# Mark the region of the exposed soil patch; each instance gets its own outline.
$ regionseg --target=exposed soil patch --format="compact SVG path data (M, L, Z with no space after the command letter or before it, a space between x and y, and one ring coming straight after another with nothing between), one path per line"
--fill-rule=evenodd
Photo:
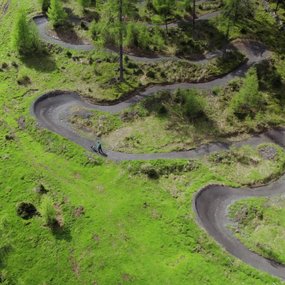
M79 265L76 260L74 256L70 256L70 262L72 267L72 271L77 275L75 276L79 276L80 274L80 269Z
M63 217L61 208L59 204L55 204L54 207L55 205L56 213L56 221L55 228L63 228L64 224L64 219Z
M97 242L98 244L100 240L100 238L98 234L94 234L93 236L93 240Z
M78 218L79 217L83 215L84 215L85 211L84 207L82 206L77 207L74 211L73 214L73 215Z
M45 194L49 191L45 188L45 186L41 184L39 185L35 188L35 192L39 194Z
M259 152L262 157L263 158L269 160L274 160L276 158L277 154L277 149L272 146L265 146L261 148L260 147Z
M18 121L17 119L18 127L19 129L24 130L26 127L26 122L25 117L21 116L22 117L19 117Z

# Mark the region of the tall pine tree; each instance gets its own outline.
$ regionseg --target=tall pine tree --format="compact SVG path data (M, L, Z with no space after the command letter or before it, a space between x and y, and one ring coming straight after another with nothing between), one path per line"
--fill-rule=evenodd
M170 17L175 9L176 0L153 0L152 3L154 8L158 14L164 18L166 29L168 32L168 27L167 25L168 21L168 17Z
M49 19L54 27L57 27L64 24L66 20L67 16L67 15L63 8L61 0L50 0L50 6L47 14Z
M14 30L13 31L12 42L15 49L22 55L26 55L34 53L39 51L40 49L40 42L37 30L34 24L28 21L27 16L25 11L20 11L15 22Z
M50 4L50 0L40 0L40 2L41 8L43 13L46 14L49 8Z

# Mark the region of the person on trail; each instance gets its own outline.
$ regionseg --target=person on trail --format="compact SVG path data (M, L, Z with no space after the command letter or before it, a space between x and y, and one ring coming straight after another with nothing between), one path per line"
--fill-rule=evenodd
M102 147L102 145L100 141L98 139L96 142L95 148L96 146L96 150L99 152L97 153L104 154Z

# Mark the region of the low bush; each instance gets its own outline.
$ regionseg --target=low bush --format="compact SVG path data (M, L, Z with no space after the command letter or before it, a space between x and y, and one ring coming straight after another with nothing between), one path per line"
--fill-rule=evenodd
M124 48L134 49L139 48L148 51L162 51L164 44L164 40L163 35L159 28L155 27L149 27L141 23L129 22L125 27L123 32L124 34ZM96 41L97 42L104 45L118 46L118 40L119 28L115 23L106 25L105 21L99 22L93 21L90 28L91 33Z
M178 174L176 175L182 174L186 172L192 171L198 168L199 166L199 162L195 160L178 160L172 161L166 160L160 159L162 160L156 160L148 162L138 161L130 163L128 163L128 169L131 173L136 174L142 174L146 175L151 179L158 179L160 176L174 174Z
M193 120L198 119L206 115L204 111L206 106L206 100L198 94L196 90L178 90L176 94L177 97L181 99L182 106L184 115L189 119Z
M259 84L256 69L252 67L248 72L242 86L239 91L235 94L230 103L230 108L234 115L240 119L243 119L248 116L254 117L258 111L262 110L265 104L262 93L259 90Z
M56 211L55 209L53 200L50 197L46 196L45 196L42 201L40 209L41 216L42 216L46 225L52 228L58 224L57 218L56 215Z
M29 219L38 214L36 207L32 204L31 203L21 202L21 203L17 205L17 215L21 217L23 219Z
M50 6L47 14L50 21L54 27L57 27L63 25L65 22L67 17L67 13L63 9L61 0L50 0Z
M21 85L27 86L27 85L31 84L31 80L28 75L23 74L23 75L18 76L17 81L18 84Z
M215 163L220 163L228 165L239 163L243 165L256 165L260 162L258 160L250 156L245 152L244 152L239 149L237 149L233 148L233 149L226 151L220 152L216 152L210 155L208 159L210 162Z
M157 170L150 164L143 164L141 168L141 173L145 174L149 177L147 178L154 179L158 179L160 175L159 174Z
M262 220L263 218L263 208L266 200L264 199L259 199L254 198L247 200L247 204L244 200L239 201L232 205L229 209L229 214L234 221L237 222L243 226L246 226L256 219L258 220Z
M91 0L78 0L78 2L82 8L83 9L84 9L91 5Z
M272 88L277 89L282 87L282 78L280 74L278 73L277 69L272 60L268 61L264 61L257 65L257 75L260 83L260 87L267 90L268 88L269 90Z

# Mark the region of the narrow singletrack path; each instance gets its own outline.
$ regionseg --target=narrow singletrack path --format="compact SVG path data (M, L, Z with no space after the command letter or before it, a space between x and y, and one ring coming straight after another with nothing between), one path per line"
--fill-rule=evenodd
M254 267L260 270L267 272L272 275L285 279L285 266L274 261L263 257L251 251L242 244L238 239L234 237L232 232L226 227L230 222L227 216L228 208L230 205L238 200L245 198L258 197L269 197L277 195L285 194L285 176L283 175L280 179L266 186L257 188L245 188L239 189L215 185L208 186L197 193L193 201L193 208L195 212L199 223L207 232L231 254ZM285 138L285 130L277 130L271 132L282 140L282 145L284 148ZM262 144L264 141L260 141Z
M57 36L50 33L49 28L49 23L47 17L43 15L39 15L32 18L37 27L41 39L47 43L58 45L64 48L80 51L91 51L96 48L93 44L89 43L73 43L64 41ZM196 63L206 63L210 59L221 55L222 51L217 50L217 51L210 52L204 55L204 58L199 60L193 60L193 61L177 57L178 56L169 56L157 55L153 57L149 57L139 56L131 54L127 54L130 59L140 62L159 62L165 60L178 60ZM196 21L200 21L209 20L219 15L221 11L216 11L204 15L196 19ZM172 28L176 27L180 24L176 23L177 22L168 24L168 28ZM107 48L105 48L104 51L111 53L116 53L115 51ZM160 26L164 28L166 26L162 25ZM202 4L205 1L201 1ZM150 23L149 26L153 26Z
M111 113L117 113L142 100L162 90L188 89L193 88L209 90L216 86L223 86L236 77L244 76L247 70L253 65L267 58L271 55L262 44L252 41L237 41L233 45L248 58L247 63L241 66L236 70L220 78L204 83L180 83L165 85L155 85L147 88L143 91L136 94L131 98L119 103L112 105L97 105L87 102L74 92L54 91L40 96L34 103L31 111L41 126L66 138L89 150L95 142L86 138L75 132L69 124L67 119L72 113L72 109L76 106L83 107L90 110L98 110ZM240 199L250 197L268 197L285 193L285 176L282 176L279 180L263 187L252 189L247 188L239 189L216 185L210 185L199 191L196 195L193 201L193 207L200 225L219 243L231 254L248 264L256 268L267 272L275 276L285 279L285 266L263 257L247 249L239 240L234 237L232 233L227 227L229 221L227 217L227 210L229 205ZM196 158L213 152L225 150L232 146L240 146L248 144L254 146L264 143L275 143L285 148L285 129L281 128L277 128L268 131L261 134L255 135L246 140L233 143L221 143L219 142L201 146L193 150L180 152L145 154L133 154L118 152L107 150L108 158L115 161L130 160L175 159L181 158L185 159ZM43 40L69 48L74 48L78 50L90 50L94 48L92 45L72 45L50 37L46 32L47 20L43 17L34 18L34 20L38 27Z
M37 99L33 106L33 111L41 125L75 142L88 149L94 144L94 141L82 137L76 133L69 127L66 119L71 113L72 106L80 106L89 109L98 110L113 113L118 113L149 96L151 96L160 91L164 90L189 89L193 88L209 90L216 86L222 86L237 76L243 76L252 65L261 61L269 57L270 53L266 50L264 46L256 42L250 41L236 41L233 45L242 52L248 59L247 63L241 66L236 70L223 77L204 83L178 83L166 85L156 85L148 87L142 92L135 95L131 98L118 104L105 106L99 105L94 105L87 102L80 98L76 93L59 91L43 95ZM106 151L109 158L113 160L135 160L139 159L180 158L189 158L228 148L232 145L239 145L239 143L230 144L218 143L213 143L190 151L166 153L148 154L132 154L110 151Z

